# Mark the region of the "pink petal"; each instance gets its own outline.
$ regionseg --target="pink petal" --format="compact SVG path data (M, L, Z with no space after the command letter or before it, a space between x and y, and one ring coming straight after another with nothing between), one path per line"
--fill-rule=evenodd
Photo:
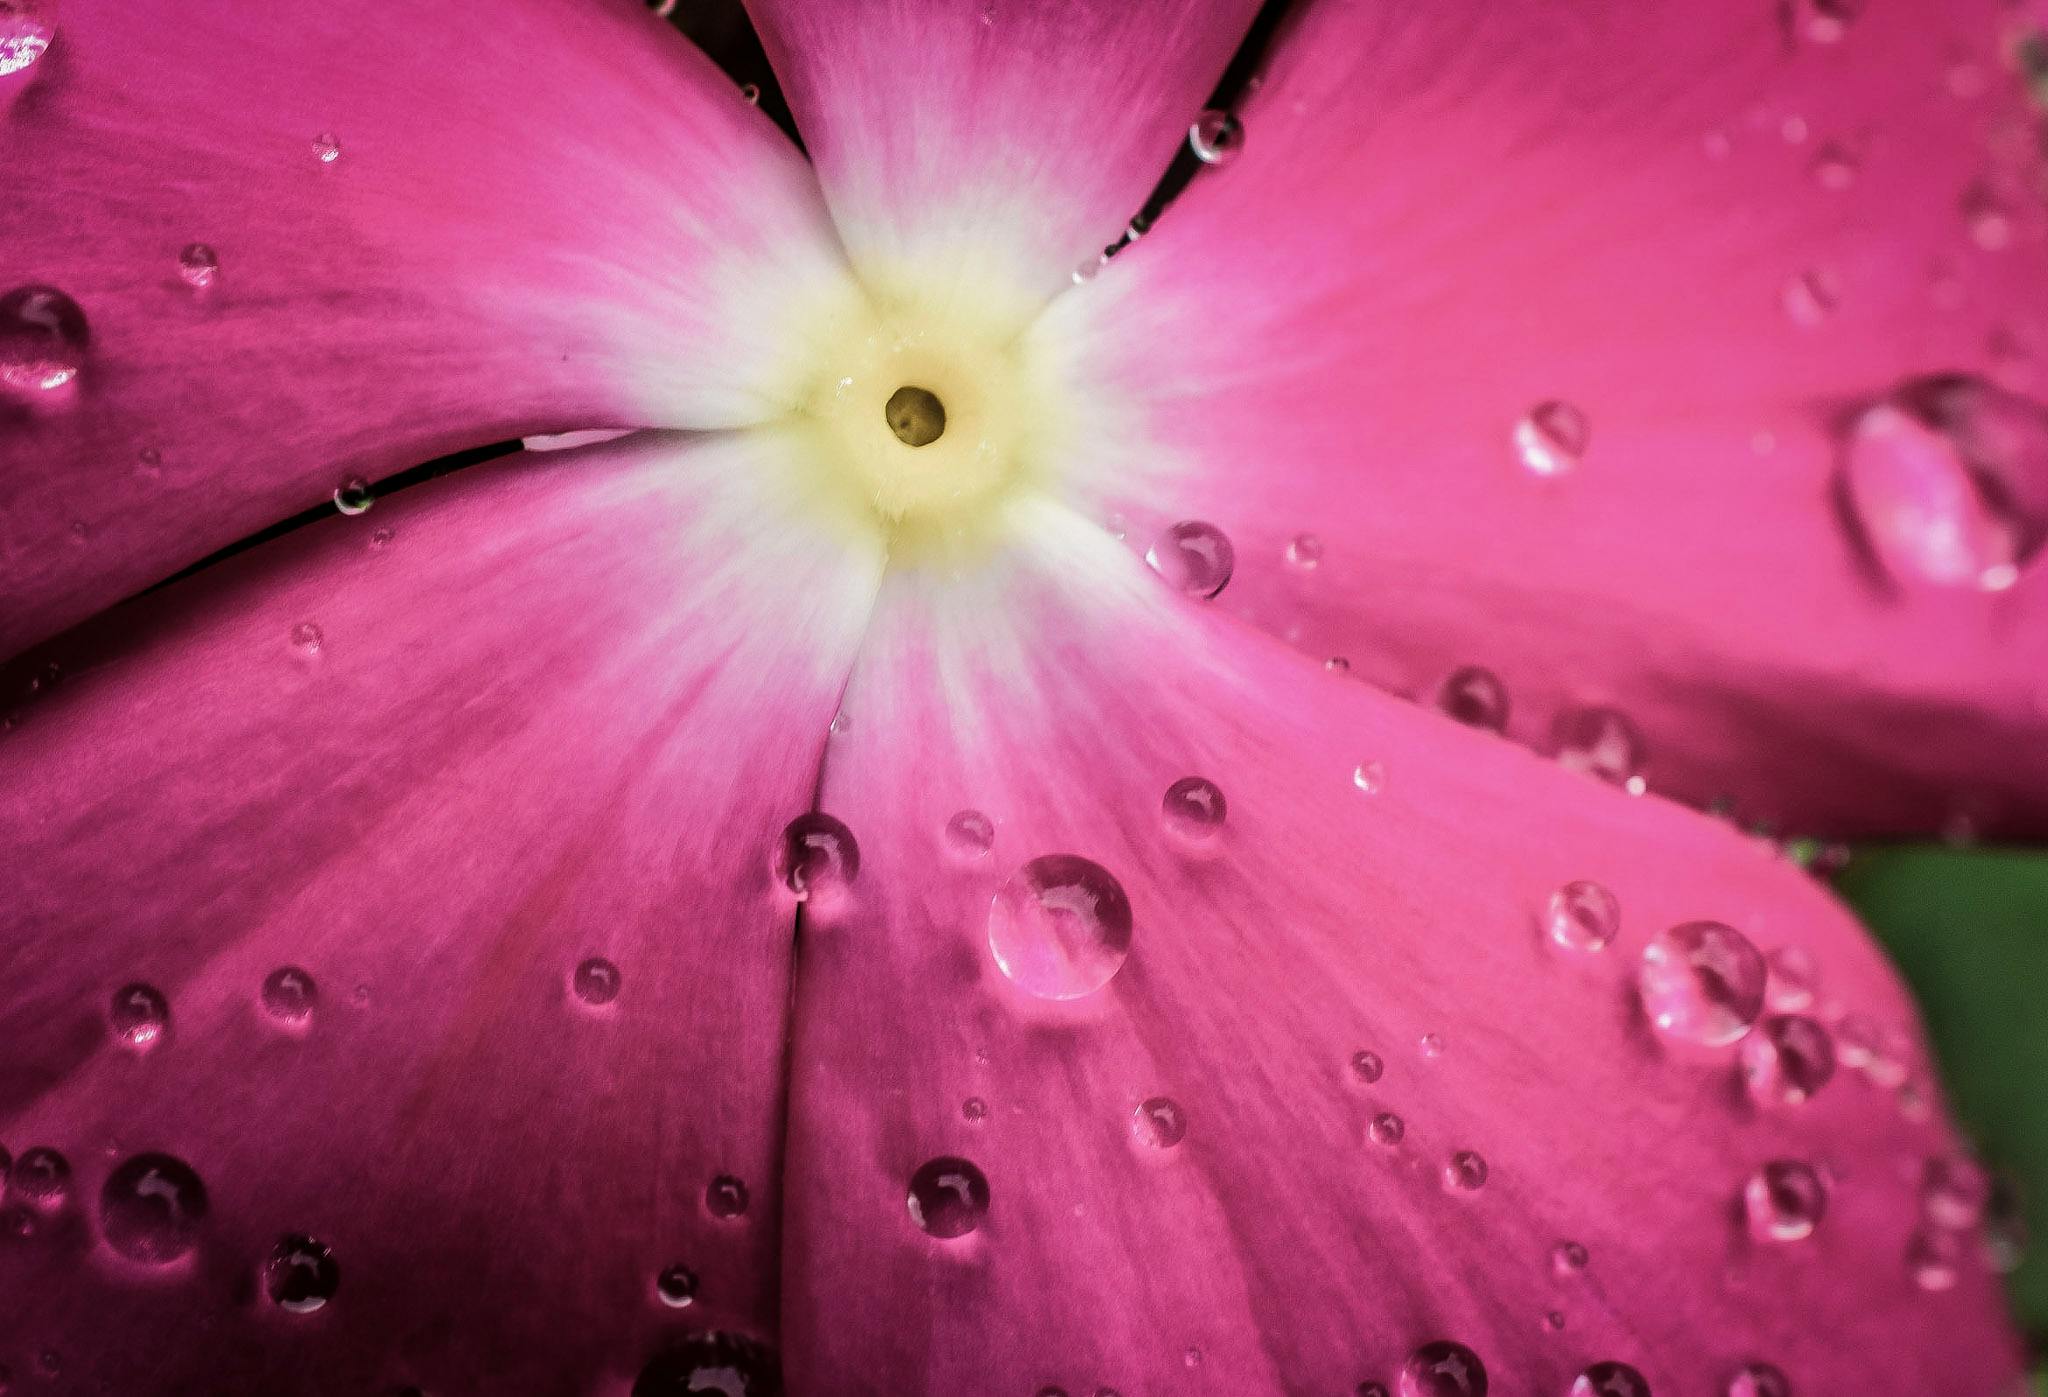
M17 1163L0 1230L0 1361L31 1386L43 1351L57 1353L66 1390L134 1393L356 1391L622 1392L651 1352L679 1329L732 1328L773 1340L783 1049L794 901L770 874L783 825L809 808L822 740L874 590L879 561L784 523L782 439L643 437L582 452L516 458L393 497L369 520L320 524L131 605L62 641L63 675L0 738L8 954L0 1014L0 1139ZM196 1170L210 1204L188 1254L165 1265L132 1259L102 1194L123 1160L160 1151ZM291 1233L331 1246L340 1288L317 1314L273 1304L260 1267ZM73 1170L70 1205L47 1213L28 1204L22 1160L37 1145L60 1149ZM285 966L308 973L318 1000L303 1026L265 1014L261 986ZM122 1043L123 987L140 981L168 1001L169 1027ZM695 1303L671 1309L654 1287L671 1263L695 1272ZM744 1214L714 1216L706 1192L722 1173L747 1186ZM597 956L617 970L577 988L577 967Z
M1440 1339L1475 1350L1497 1394L1564 1394L1589 1363L1632 1364L1657 1393L1719 1393L1745 1362L1775 1363L1798 1393L2002 1391L2019 1359L1970 1231L1922 1231L1922 1166L1957 1146L1929 1103L1911 1003L1849 915L1767 846L1659 799L1635 800L1318 668L1223 618L1164 603L1155 583L1089 526L1039 512L1033 550L964 585L894 576L846 697L847 732L829 748L821 799L860 839L863 872L840 910L805 919L786 1174L785 1357L794 1390L986 1394L1186 1391L1348 1393ZM1865 1020L1880 1044L1796 1106L1755 1104L1737 1076L1737 1048L1682 1047L1646 1023L1634 980L1650 938L1700 917L1727 921L1790 972L1803 955L1820 969L1816 1017ZM1120 969L1109 938L1035 939L998 915L1020 869L1047 854L1092 860L1122 887L1134 928ZM1757 1239L1742 1220L1746 1183L1781 1158L1824 1170L1825 1212L1804 1240ZM1604 952L1567 951L1543 931L1553 889L1595 879L1619 898L1619 936ZM1114 898L1084 876L1045 906L1071 928L1114 919ZM1962 1267L1923 1290L1906 1258L1928 1236ZM1800 1230L1763 1192L1761 1217L1784 1235ZM1223 798L1188 799L1188 777L1211 781Z
M1160 178L1257 11L1255 0L1216 0L1193 6L1161 0L757 0L749 6L822 181L836 223L862 275L889 294L943 303L956 294L984 307L998 285L1022 293L1028 303L1069 283L1075 270L1116 240Z
M1277 44L1271 71L1246 108L1243 159L1201 178L1146 239L1055 310L1044 340L1071 361L1078 403L1108 402L1083 429L1104 467L1073 484L1092 514L1126 516L1139 549L1175 520L1204 519L1233 539L1240 566L1219 605L1393 690L1432 700L1453 670L1483 665L1506 684L1509 734L1550 751L1585 709L1618 709L1641 731L1649 786L1701 802L1727 796L1743 818L1837 832L2048 823L2048 565L2013 568L2048 535L2048 220L2037 197L2042 158L2011 54L2017 15L1999 3L1693 6L1613 0L1570 6L1456 0L1409 13L1371 5L1311 6ZM1977 402L1916 469L1884 471L1876 500L1841 487L1855 424L1874 406L1914 398L1943 375L1965 375ZM1895 508L1938 508L1956 548L1887 550L1867 537ZM2021 425L1988 449L1982 416Z
M770 387L793 341L780 301L808 277L839 274L821 204L801 159L707 61L629 0L414 6L372 20L353 7L299 0L231 7L64 0L54 43L5 95L8 282L50 284L82 307L90 335L82 371L57 391L0 391L0 651L9 654L228 543L325 499L353 476L370 480L452 450L533 432L612 425L705 425L760 420L785 409Z

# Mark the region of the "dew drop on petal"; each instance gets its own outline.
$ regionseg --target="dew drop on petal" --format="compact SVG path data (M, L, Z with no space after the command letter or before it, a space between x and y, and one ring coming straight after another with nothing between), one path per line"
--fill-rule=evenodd
M622 976L618 967L610 960L600 957L592 957L584 960L575 967L571 982L572 989L577 998L587 1005L597 1007L608 1005L617 999L622 985Z
M317 985L309 973L295 966L285 966L272 971L263 981L260 990L260 1002L265 1015L280 1023L298 1026L310 1020L318 999Z
M1485 1366L1470 1348L1451 1340L1437 1340L1423 1345L1412 1351L1404 1363L1399 1378L1399 1397L1484 1397L1489 1388Z
M1954 1288L1960 1281L1965 1260L1965 1234L1935 1227L1923 1227L1914 1233L1906 1248L1905 1262L1909 1277L1919 1289L1929 1292L1943 1292Z
M1812 1004L1818 980L1818 971L1809 953L1799 946L1783 946L1773 950L1767 958L1767 1002L1772 1009L1786 1012L1804 1010Z
M316 656L321 652L325 636L318 624L310 621L302 621L293 626L290 633L291 643L298 652L306 656Z
M655 1282L655 1292L661 1303L670 1308L686 1308L693 1303L697 1295L699 1284L696 1274L689 1267L679 1264L673 1264L660 1271Z
M1760 1240L1787 1242L1805 1239L1812 1234L1826 1210L1826 1187L1817 1171L1803 1161L1780 1159L1765 1163L1745 1182L1742 1202L1752 1235Z
M706 1187L704 1201L707 1212L716 1219L729 1220L744 1216L748 1210L750 1197L747 1185L735 1175L721 1174L714 1177Z
M1042 999L1067 1000L1093 993L1108 983L1128 957L1133 928L1132 910L1122 886L1104 867L1076 855L1053 854L1033 859L1011 875L993 897L988 918L988 940L998 968L1019 988Z
M630 1390L630 1397L780 1397L784 1390L780 1365L773 1351L752 1338L716 1331L694 1334L666 1346L642 1367Z
M1424 1059L1434 1059L1440 1057L1444 1050L1444 1041L1439 1034L1431 1032L1421 1035L1418 1041L1418 1050Z
M1638 1370L1627 1364L1614 1361L1602 1361L1586 1366L1574 1380L1567 1397L1652 1397L1650 1386Z
M1234 549L1228 537L1217 527L1201 520L1178 521L1163 532L1147 551L1146 561L1168 585L1187 595L1202 598L1213 598L1229 583L1234 569Z
M1835 192L1846 190L1855 183L1861 165L1853 151L1838 143L1828 143L1817 152L1810 165L1811 174L1816 184L1823 189Z
M1569 769L1588 774L1615 785L1626 786L1639 774L1644 763L1644 742L1634 722L1616 709L1604 707L1566 709L1558 714L1552 725L1552 748L1559 763Z
M1929 1222L1940 1228L1959 1230L1977 1227L1984 1219L1992 1197L1992 1181L1986 1170L1972 1159L1959 1154L1929 1158L1923 1170L1921 1190L1922 1211Z
M46 50L54 36L54 0L0 0L0 77L24 71Z
M1697 921L1681 924L1655 936L1644 948L1638 970L1638 986L1645 1012L1659 1032L1677 1041L1711 1047L1731 1044L1748 1032L1762 1011L1766 969L1763 959L1741 933L1719 922Z
M1133 1111L1131 1129L1134 1140L1142 1146L1156 1150L1165 1150L1176 1146L1184 1139L1187 1128L1187 1117L1182 1107L1170 1097L1159 1096L1147 1099Z
M1383 763L1377 760L1368 760L1358 764L1354 769L1352 777L1355 788L1368 795L1378 795L1386 786L1386 773Z
M1556 945L1575 952L1594 953L1605 950L1616 938L1619 928L1620 907L1615 896L1601 884L1587 880L1576 880L1560 887L1551 894L1546 908L1545 923L1549 937Z
M1723 1390L1723 1397L1792 1397L1791 1385L1781 1370L1768 1363L1752 1362L1745 1364L1730 1375Z
M312 146L316 158L323 164L334 164L340 157L343 149L339 140L333 133L321 133L314 138Z
M330 1247L315 1238L301 1234L290 1234L279 1239L266 1260L263 1271L264 1291L272 1303L289 1313L306 1314L323 1309L333 1298L339 1286L339 1269Z
M989 1208L990 1196L986 1177L974 1163L958 1157L944 1156L925 1161L910 1177L906 1206L915 1225L931 1236L949 1240L968 1234L980 1227Z
M1489 1175L1488 1165L1481 1155L1472 1150L1462 1150L1453 1154L1444 1167L1443 1180L1446 1187L1454 1191L1476 1191L1484 1187Z
M1191 776L1176 781L1167 789L1162 802L1162 816L1167 829L1184 840L1197 843L1211 840L1224 823L1228 805L1220 788L1206 778Z
M1491 670L1478 666L1463 666L1452 672L1439 690L1438 705L1446 714L1465 725L1497 733L1505 732L1509 715L1509 698L1505 685Z
M761 88L753 82L742 83L739 89L740 95L748 105L758 105L761 95Z
M1565 475L1576 469L1589 448L1591 427L1587 414L1574 404L1560 400L1549 400L1536 404L1516 423L1513 434L1515 451L1523 466L1532 474L1545 478Z
M1851 24L1863 7L1865 0L1785 0L1781 13L1788 37L1796 41L1822 45L1838 43L1845 37Z
M1768 1016L1744 1039L1740 1050L1742 1075L1750 1096L1761 1105L1786 1106L1802 1104L1821 1090L1833 1076L1835 1061L1832 1042L1827 1030L1816 1020L1798 1014Z
M1400 1144L1405 1135L1405 1122L1399 1115L1391 1112L1380 1112L1373 1117L1368 1126L1368 1135L1374 1143L1390 1147Z
M1560 1277L1573 1276L1583 1271L1589 1263L1589 1254L1586 1248L1576 1241L1562 1240L1552 1246L1550 1257L1553 1273Z
M178 265L181 278L195 290L206 290L215 283L219 272L219 258L214 249L205 243L194 242L185 245L179 253Z
M375 501L368 481L360 477L351 477L335 488L332 496L335 507L342 514L352 516L360 515L368 511Z
M1361 1049L1354 1053L1349 1061L1354 1078L1362 1083L1369 1084L1379 1082L1384 1070L1384 1064L1380 1055L1369 1050Z
M993 821L979 810L963 809L950 817L945 828L945 837L947 848L955 858L963 862L975 862L986 856L992 849L995 837Z
M965 1120L977 1123L982 1121L986 1118L988 1111L987 1103L981 1097L969 1097L962 1103L962 1115Z
M100 1197L101 1232L111 1248L133 1261L162 1265L182 1257L196 1245L208 1208L207 1193L197 1173L187 1163L168 1155L152 1153L133 1156L109 1173Z
M86 318L78 303L59 289L45 285L34 284L17 287L0 296L0 385L26 394L57 389L75 379L84 366L91 336Z
M1839 306L1841 295L1838 279L1828 269L1815 267L1802 270L1787 280L1781 294L1781 301L1785 314L1795 324L1805 328L1815 327L1827 320Z
M134 982L116 991L109 1005L110 1020L116 1040L131 1048L144 1051L155 1046L169 1033L170 1007L162 993L150 985Z
M1218 109L1209 109L1202 112L1189 129L1189 145L1195 155L1206 164L1214 166L1224 165L1235 159L1241 150L1244 138L1243 126L1234 114Z
M11 1191L26 1203L42 1212L56 1211L69 1200L71 1188L71 1168L65 1156L53 1148L39 1146L25 1150L14 1162L10 1183Z
M775 848L774 869L778 881L800 900L841 891L857 877L860 861L858 846L851 831L841 821L823 812L811 811L797 817L786 826Z
M1301 533L1292 538L1286 546L1284 555L1287 563L1299 571L1312 571L1319 565L1323 555L1323 543L1317 535L1310 533Z

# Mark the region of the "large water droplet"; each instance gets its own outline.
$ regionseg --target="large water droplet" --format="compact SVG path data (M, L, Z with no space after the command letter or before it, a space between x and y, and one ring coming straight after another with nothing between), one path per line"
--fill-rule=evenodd
M1826 1210L1826 1187L1817 1171L1803 1161L1779 1159L1763 1164L1744 1185L1743 1204L1752 1234L1761 1240L1784 1242L1802 1240L1812 1234Z
M1559 764L1626 788L1637 782L1644 762L1644 743L1638 728L1626 715L1611 707L1590 707L1564 710L1558 714L1552 725L1552 747Z
M1729 1045L1749 1031L1761 1012L1766 974L1764 961L1745 937L1731 927L1710 920L1684 923L1656 936L1644 949L1638 971L1638 985L1645 1011L1659 1031L1677 1041L1708 1046Z
M1515 451L1526 469L1541 477L1561 476L1577 468L1590 445L1590 420L1584 411L1571 403L1560 400L1549 400L1536 405L1517 422L1513 432Z
M1147 1099L1134 1110L1131 1123L1133 1138L1141 1145L1151 1149L1164 1150L1176 1146L1184 1139L1187 1128L1187 1117L1182 1107L1170 1097L1159 1096Z
M114 1250L134 1261L162 1265L182 1257L195 1246L209 1206L206 1191L197 1173L186 1163L168 1155L152 1153L131 1157L109 1174L100 1197L102 1235Z
M656 1278L655 1287L657 1296L662 1304L671 1308L685 1308L693 1303L698 1292L699 1282L695 1273L689 1268L680 1264L672 1264L661 1271Z
M1132 910L1122 886L1104 867L1077 855L1055 854L1035 858L1011 875L993 897L988 918L988 940L998 968L1021 989L1040 998L1063 1000L1085 996L1105 986L1127 959L1133 930Z
M712 1179L706 1188L704 1199L706 1209L713 1217L723 1220L737 1219L745 1215L749 1207L750 1195L747 1185L735 1175L719 1174Z
M1806 1102L1830 1080L1834 1071L1834 1051L1827 1030L1818 1022L1802 1015L1778 1015L1767 1018L1743 1040L1741 1051L1742 1075L1752 1098L1765 1105L1796 1105Z
M1568 1397L1651 1397L1651 1389L1639 1371L1627 1364L1614 1361L1601 1361L1588 1366L1574 1379Z
M1445 681L1439 693L1438 702L1441 709L1460 723L1497 733L1505 731L1509 715L1509 698L1505 685L1491 670L1478 666L1464 666L1452 672Z
M1226 535L1215 526L1202 521L1181 521L1167 528L1147 550L1146 561L1169 586L1192 597L1213 598L1228 584L1234 570L1234 548Z
M51 286L34 284L18 287L0 296L0 384L19 392L34 393L59 388L74 379L84 366L90 339L90 330L82 309L71 297Z
M1618 899L1602 885L1588 880L1576 880L1560 887L1551 894L1546 910L1545 925L1551 940L1559 946L1575 952L1592 953L1606 949L1618 935L1620 911Z
M622 975L617 966L609 960L601 957L592 957L582 961L576 966L572 976L572 989L577 998L587 1005L598 1007L609 1005L618 998L622 985Z
M1206 164L1220 166L1234 160L1242 148L1244 135L1241 122L1231 113L1216 109L1209 109L1202 112L1190 128L1189 145L1195 155Z
M694 1335L667 1347L644 1365L631 1388L631 1397L781 1397L783 1385L779 1363L771 1350L751 1338L720 1332Z
M1438 1340L1423 1345L1412 1351L1403 1365L1399 1379L1400 1397L1483 1397L1488 1390L1488 1380L1484 1365L1472 1350L1454 1341Z
M310 1020L318 999L317 984L308 973L296 966L285 966L271 972L263 981L260 992L260 1001L265 1014L277 1022L298 1026Z
M310 1236L295 1234L280 1238L263 1267L265 1293L279 1308L294 1314L312 1313L321 1309L333 1299L339 1284L339 1268L328 1245Z
M54 36L54 0L0 0L0 77L26 70L47 48Z
M989 1184L981 1170L969 1160L946 1156L928 1160L910 1176L906 1206L914 1223L931 1236L948 1239L970 1234L982 1225L990 1204Z
M953 815L948 821L945 832L947 845L954 856L964 862L978 861L991 851L995 837L995 829L991 818L977 810L965 809Z
M1220 787L1205 778L1192 776L1175 781L1167 790L1162 800L1162 816L1168 830L1190 843L1203 843L1212 839L1224 823L1227 813L1227 804Z
M1767 1363L1751 1362L1744 1365L1729 1376L1724 1391L1724 1397L1793 1397L1790 1382L1779 1369Z
M817 810L796 817L785 828L775 848L774 871L780 883L800 900L840 892L857 877L861 857L852 832L840 820Z
M15 1160L10 1180L12 1191L30 1206L45 1212L53 1211L63 1206L70 1196L71 1169L65 1156L53 1148L37 1146L27 1149Z
M155 1046L167 1036L170 1024L170 1007L161 992L146 983L131 983L116 991L110 1003L109 1014L114 1035L123 1045L139 1050L146 1050Z

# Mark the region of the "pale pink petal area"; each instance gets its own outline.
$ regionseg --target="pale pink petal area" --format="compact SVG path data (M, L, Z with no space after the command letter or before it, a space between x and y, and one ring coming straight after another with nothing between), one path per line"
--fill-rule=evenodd
M802 346L792 320L815 284L844 273L814 182L800 156L705 58L631 0L519 0L488 6L412 4L381 14L307 0L236 6L64 0L54 41L34 66L5 79L0 175L9 191L0 229L0 655L14 651L342 488L463 448L531 433L608 426L708 426L764 420L785 411L782 366ZM83 313L83 345L55 309L10 310L5 296L19 286L54 288ZM24 357L81 348L76 377L48 390Z
M785 1200L784 1357L795 1390L841 1393L1353 1392L1445 1339L1477 1354L1496 1394L1566 1394L1590 1364L1628 1363L1657 1394L1720 1393L1746 1363L1775 1364L1797 1393L2001 1392L2019 1361L1964 1198L1921 1190L1928 1164L1958 1147L1933 1104L1911 1002L1849 915L1767 845L1659 798L1633 799L1321 668L1228 619L1172 599L1094 527L1041 509L1023 524L1031 545L964 583L893 575L848 690L819 798L860 840L861 872L839 907L806 917L797 991ZM1810 1050L1743 1084L1743 1044L1689 1045L1652 1026L1635 983L1651 939L1702 918L1725 923L1775 965L1768 1002L1825 1024L1840 1064L1822 1080ZM1721 1040L1765 998L1763 964L1716 952L1698 960L1723 996L1662 992L1649 1005L1680 1030ZM1550 937L1553 891L1596 881L1618 902L1618 924L1583 911ZM1046 856L1087 859L1104 875L1053 869L1042 903L1016 894ZM1479 1386L1408 1386L1403 1397L1477 1397ZM1119 893L1128 906L1128 952L1118 964ZM1781 1088L1789 1073L1813 1089L1796 1105Z
M785 824L810 809L822 740L877 583L878 557L779 521L787 443L752 435L695 439L646 435L582 452L516 458L396 496L373 518L320 524L118 610L63 640L54 679L1 737L0 851L7 921L0 1000L0 1141L15 1161L0 1228L0 1361L30 1388L50 1366L77 1392L621 1392L672 1336L710 1328L773 1342L784 1040L795 901L773 871ZM199 1219L175 1169L155 1163L155 1203L122 1194L126 1161L158 1154L183 1162L205 1190ZM283 1238L329 1247L339 1284L318 1310L319 1263L270 1262ZM69 1161L69 1201L49 1207L26 1160L43 1146Z
M1617 710L1639 734L1640 760L1591 763L1699 804L1725 799L1742 820L1819 832L2042 828L2048 813L2048 408L2048 246L2038 122L2016 68L2017 12L1991 0L1954 4L1453 3L1422 6L1312 4L1277 38L1269 71L1245 107L1242 158L1203 175L1149 235L1052 310L1041 343L1068 362L1080 436L1093 454L1070 488L1094 518L1120 520L1141 553L1174 521L1205 520L1234 541L1238 567L1218 605L1370 681L1430 702L1461 667L1484 667L1505 685L1508 735L1552 752Z
M890 295L942 306L957 298L979 306L1004 291L1028 306L1066 284L1123 233L1183 141L1259 7L1251 0L1213 0L1197 5L1150 0L753 0L748 6L781 82L847 248L869 284Z

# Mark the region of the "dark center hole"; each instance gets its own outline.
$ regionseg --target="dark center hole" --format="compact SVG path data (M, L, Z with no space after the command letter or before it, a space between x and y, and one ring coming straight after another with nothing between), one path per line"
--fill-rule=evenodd
M897 389L890 397L885 408L886 421L898 439L913 447L922 447L936 440L943 434L947 417L940 399L926 388L906 385Z

